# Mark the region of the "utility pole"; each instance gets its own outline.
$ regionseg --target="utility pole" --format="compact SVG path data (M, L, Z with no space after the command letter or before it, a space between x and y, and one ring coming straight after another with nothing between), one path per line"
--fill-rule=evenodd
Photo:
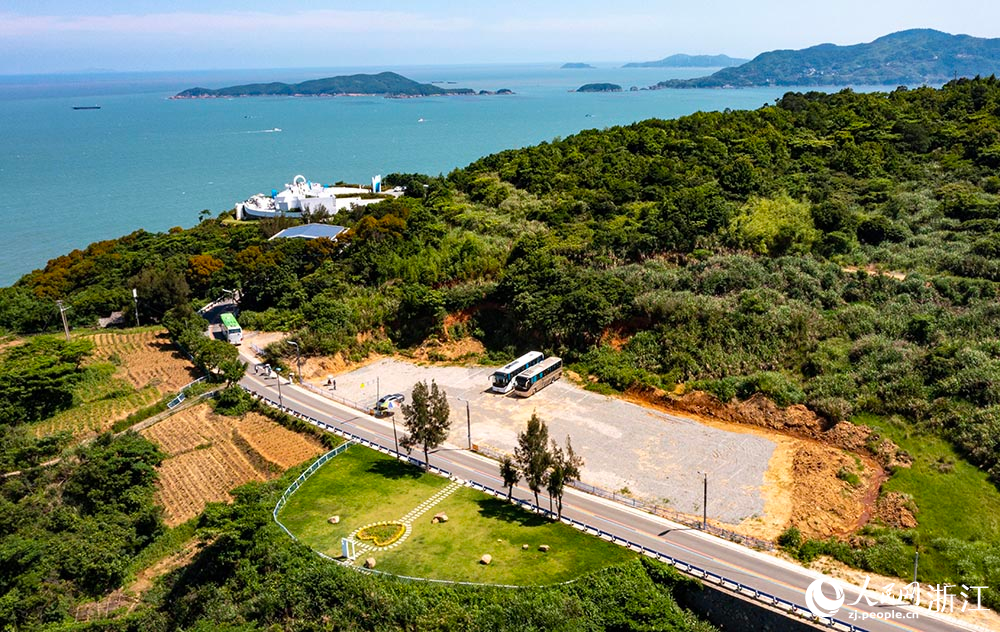
M66 338L67 342L70 341L70 333L67 319L65 313L67 308L63 304L62 300L57 300L56 303L59 309Z
M913 583L916 584L917 582L917 576L919 556L919 550L916 550L914 558L913 575ZM919 584L917 590L919 595Z
M395 412L392 412L391 415L393 430L395 449L397 457L399 454L399 449L397 433L395 421Z
M293 341L288 341L288 344L292 345L296 348L297 356L298 375L299 383L302 384L303 382L301 364L301 359L300 348L298 343Z
M465 399L461 397L456 397L459 401L463 401L466 403L467 419L467 431L468 449L471 450L472 449L471 436L471 421L470 404L469 400Z
M377 375L376 381L377 379L377 400L380 399L380 379Z
M703 513L702 530L707 530L707 473L703 473L704 478L703 493Z
M280 375L281 367L275 367L274 369L277 379L277 386L279 398L279 407L283 408L283 401L281 391L281 373Z
M134 302L135 310L136 326L139 327L140 325L138 308L137 289L132 287L132 294Z

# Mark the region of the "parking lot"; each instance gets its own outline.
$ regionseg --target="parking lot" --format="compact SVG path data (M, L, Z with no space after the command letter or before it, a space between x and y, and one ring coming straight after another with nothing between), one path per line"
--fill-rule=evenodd
M763 514L764 504L761 489L775 443L759 436L723 430L585 390L563 378L527 399L491 393L488 386L493 367L461 367L423 366L387 358L357 370L335 376L336 393L371 407L379 395L396 392L405 394L407 403L414 382L434 380L447 393L452 412L452 428L447 443L464 449L468 444L466 410L468 405L472 443L511 453L531 414L535 412L549 425L550 437L563 444L569 434L576 452L585 459L582 481L613 491L626 491L637 498L663 503L681 512L700 514L702 505L702 472L707 473L709 481L708 516L731 524Z

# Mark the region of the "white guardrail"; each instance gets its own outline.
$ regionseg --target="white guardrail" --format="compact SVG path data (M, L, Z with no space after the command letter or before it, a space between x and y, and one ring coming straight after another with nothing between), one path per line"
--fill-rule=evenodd
M837 630L848 632L870 632L866 629L835 618L816 617L805 607L704 569L697 566L630 541L591 525L563 516L561 521L583 532L596 536L672 566L682 572L734 593L750 598L794 616ZM344 444L320 457L287 488L273 510L272 516L277 525L294 540L299 541L278 519L277 515L287 500L319 467L345 450L353 443L360 444L414 465L423 468L424 462L409 455L405 455L379 445L364 438L288 408L244 386L244 390L270 406L347 440ZM556 514L525 500L513 498L509 501L528 511L552 517ZM387 575L409 580L437 583L462 583L394 575L351 565L350 567L362 572ZM496 497L506 499L506 493L475 482L461 481L466 485ZM460 480L444 469L431 465L428 470L454 480ZM314 551L320 556L334 562L340 561L322 553Z
M167 405L168 410L171 410L185 401L187 397L187 389L196 384L205 381L208 376L203 376L183 386L176 397L171 400Z

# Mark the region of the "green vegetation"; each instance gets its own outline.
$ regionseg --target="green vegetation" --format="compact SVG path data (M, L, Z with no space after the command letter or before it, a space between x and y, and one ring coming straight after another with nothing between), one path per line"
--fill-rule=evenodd
M447 486L449 480L433 475L424 475L417 469L368 449L354 446L315 473L288 501L279 516L284 525L303 542L328 555L339 557L342 537L367 524L397 520L415 508L422 502ZM333 526L326 520L335 515L341 516L341 522Z
M289 84L278 82L232 86L218 89L192 88L178 93L174 98L236 97L241 96L290 95L397 95L420 96L451 94L473 94L472 89L445 89L429 84L422 84L392 72L384 72L373 75L365 74L332 77L306 81L295 84Z
M338 213L332 220L350 229L339 241L268 240L282 222L227 223L229 212L189 230L153 235L142 231L65 255L0 292L0 330L26 333L57 328L50 301L64 299L76 326L131 303L126 288L138 283L144 320L168 323L179 338L198 327L185 303L206 301L241 286L244 326L293 331L304 355L341 353L349 359L416 346L430 340L474 336L494 359L534 347L562 357L577 372L597 379L601 390L700 388L726 400L764 394L780 405L803 404L831 425L876 414L918 459L912 473L897 471L886 487L910 485L921 527L906 533L873 528L854 543L823 544L854 564L906 574L915 544L928 553L927 573L941 572L950 583L996 578L991 560L1000 537L994 521L980 520L979 533L950 524L993 493L1000 478L1000 320L997 307L1000 278L1000 82L991 78L953 80L942 88L896 89L889 93L791 93L757 111L700 113L671 121L649 120L490 155L444 177L391 173L385 184L408 187L406 197ZM945 449L926 468L909 436L935 438L921 443ZM21 436L9 439L24 455L44 450ZM806 560L822 545L806 542L797 551ZM929 543L953 526L952 542ZM268 350L276 358L289 351L279 345ZM245 403L231 393L226 401L238 408ZM223 366L210 352L204 365ZM945 489L954 492L955 504L944 502Z
M621 92L622 88L620 85L611 83L591 83L583 85L576 90L576 92Z
M634 558L627 550L538 515L529 513L507 502L467 488L460 488L413 522L413 533L396 548L372 551L380 570L400 575L482 583L526 585L544 585L562 582ZM370 523L397 521L448 485L449 481L361 446L353 446L318 470L289 500L278 516L288 529L305 544L334 557L340 556L341 538ZM432 517L439 512L449 516L446 523L431 524ZM482 554L490 554L494 560L487 566L479 563ZM340 515L340 523L328 524L327 518ZM540 552L538 546L549 544L549 552Z
M0 424L10 425L41 420L72 406L74 399L74 386L84 379L85 373L82 364L84 358L92 348L92 344L85 340L66 342L54 337L35 337L24 344L12 347L0 360Z
M24 470L21 475L0 479L0 625L6 629L34 629L43 623L65 621L74 602L100 596L116 587L128 576L132 560L162 533L159 508L152 503L156 467L164 457L154 445L137 435L129 433L116 438L109 434L102 435L93 442L75 449L70 456L53 466ZM3 457L19 467L25 466L5 442ZM44 450L44 440L34 444Z
M921 85L945 82L957 77L988 76L994 74L1000 59L1000 40L948 34L930 29L912 29L883 36L869 43L846 46L823 44L800 50L780 50L763 53L747 63L721 70L707 77L659 82L656 87L676 88L709 87L740 87L774 85L792 86L861 85Z

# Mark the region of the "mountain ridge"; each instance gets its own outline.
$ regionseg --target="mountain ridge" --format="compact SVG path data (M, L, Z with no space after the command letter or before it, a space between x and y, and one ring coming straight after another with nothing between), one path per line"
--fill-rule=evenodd
M659 60L640 62L631 62L624 64L623 68L696 67L729 67L741 65L751 60L743 58L734 58L724 54L712 55L702 55L674 54Z
M763 53L741 66L726 68L706 77L661 81L651 88L753 87L763 86L916 85L942 83L957 77L987 76L1000 73L1000 38L988 39L959 34L955 35L932 29L912 29L888 34L870 42L843 46L825 43L799 50L776 50Z
M245 84L215 89L196 87L184 90L175 95L173 99L265 96L337 96L354 95L377 96L427 96L461 94L474 94L473 90L465 88L447 89L430 84L423 84L393 72L386 71L378 74L362 74L346 75L310 80L292 84L280 82Z

